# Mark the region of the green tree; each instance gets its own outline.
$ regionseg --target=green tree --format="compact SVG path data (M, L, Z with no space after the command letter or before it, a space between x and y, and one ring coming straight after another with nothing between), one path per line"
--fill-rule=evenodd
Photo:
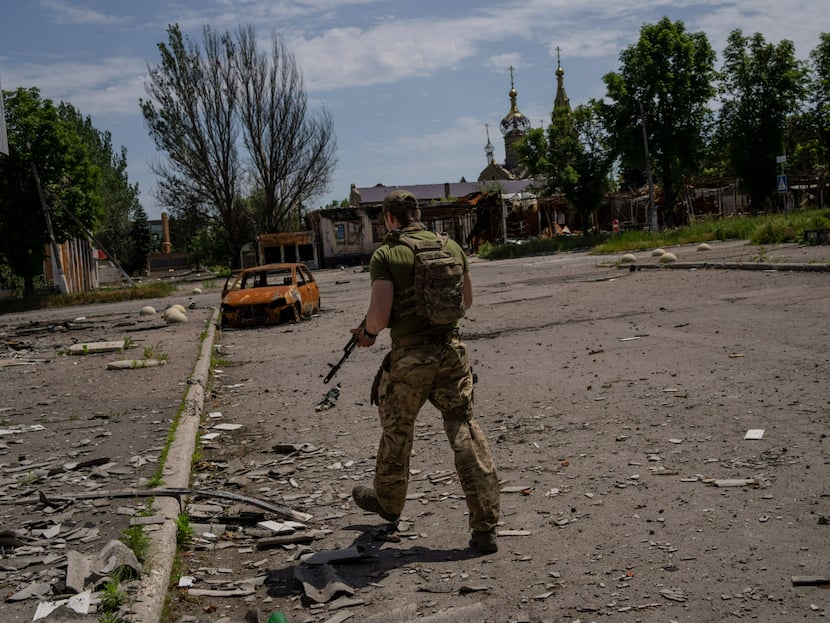
M137 202L132 212L129 235L130 243L127 248L127 252L122 264L123 269L131 274L136 273L147 266L147 257L156 249L146 214L141 204Z
M155 166L160 182L160 200L175 213L178 205L198 212L226 229L233 265L238 264L241 246L251 239L252 231L281 231L299 226L302 209L309 199L327 190L333 172L335 143L331 117L324 111L317 117L309 112L302 78L294 59L278 36L274 33L270 54L259 52L253 27L240 27L235 38L230 33L218 34L205 25L201 47L183 36L177 24L168 27L168 44L160 44L161 64L151 68L147 90L152 99L140 103L149 132L160 151L167 153L167 162Z
M589 228L593 222L593 214L602 201L604 193L608 188L608 177L614 160L601 114L600 103L591 99L587 105L582 105L571 111L564 107L554 108L551 118L552 122L546 130L532 129L518 147L522 165L530 176L540 181L537 190L543 197L563 193L579 213L584 228Z
M715 54L704 32L688 33L682 21L672 22L665 16L657 24L643 25L638 43L625 49L620 55L621 68L604 76L609 103L603 111L614 151L620 156L622 170L643 170L645 161L643 130L645 124L649 152L663 193L664 215L667 224L672 225L684 218L676 205L686 179L699 170L705 149L712 115L709 103L714 94Z
M72 127L86 146L93 164L100 171L99 184L96 190L102 209L93 231L96 239L127 272L132 272L143 265L149 252L149 231L146 215L140 204L138 185L128 182L126 149L122 147L119 153L114 150L110 132L95 129L89 116L84 117L75 107L62 101L58 107L58 115L68 126Z
M291 228L293 220L297 225L304 203L328 190L334 170L336 145L332 118L324 108L318 116L309 111L302 75L293 57L278 34L272 33L270 55L258 49L254 27L239 27L235 41L231 44L229 35L225 36L226 45L235 59L240 88L239 105L244 142L252 165L257 188L261 191L263 202L259 212L259 220L264 223L264 232L275 232Z
M546 130L535 128L529 130L523 141L516 146L528 176L539 180L537 191L543 196L550 196L561 193L569 196L578 182L578 175L573 166L580 148L579 142L571 111L564 108L556 108L551 115L551 123Z
M58 242L84 234L71 217L56 205L64 204L86 228L92 229L100 213L100 199L98 194L100 170L95 166L86 146L72 125L62 120L51 100L41 98L37 88L20 88L15 91L3 93L10 153L7 157L0 156L0 255L24 281L24 295L34 294L34 280L43 273L46 246L49 242L49 234L40 195L42 190L50 218L54 238ZM40 181L40 190L36 182L38 177Z
M723 104L718 121L717 143L731 169L743 182L747 189L753 214L774 203L777 169L776 156L783 153L785 132L788 121L796 113L803 94L806 67L796 59L793 42L782 40L778 45L767 43L760 32L746 38L738 28L730 33L725 51L720 81L720 93Z
M228 56L224 41L208 26L203 27L204 51L196 44L183 36L178 25L170 25L167 30L169 43L158 45L162 63L149 69L149 80L145 88L153 100L141 100L141 109L151 137L159 150L166 153L167 160L152 167L159 178L158 199L175 213L176 209L198 210L227 230L231 258L238 257L249 226L240 207L241 180L243 171L239 156L238 97L238 84L233 59Z
M807 83L807 105L805 110L788 125L787 140L788 169L794 173L818 177L822 186L830 171L830 33L821 33L819 45L810 54L809 76Z
M609 177L615 158L603 118L601 101L591 99L587 105L579 105L573 112L573 124L580 146L576 153L573 165L578 177L578 181L569 198L583 217L583 223L588 224L592 219L595 212L602 202L605 194L609 187Z

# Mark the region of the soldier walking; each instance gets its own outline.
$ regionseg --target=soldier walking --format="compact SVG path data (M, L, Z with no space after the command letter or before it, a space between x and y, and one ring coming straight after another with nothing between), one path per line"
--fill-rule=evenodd
M466 256L458 244L424 228L415 196L408 191L396 190L384 197L382 215L388 234L370 260L371 298L364 325L352 330L361 348L373 345L379 332L388 327L392 342L391 350L385 357L373 384L372 403L377 404L382 431L378 449L373 487L357 486L352 491L353 500L362 509L376 513L389 522L397 522L404 508L416 417L427 399L441 412L445 431L454 454L455 466L467 503L471 533L470 546L481 553L494 553L498 550L495 529L499 519L499 485L496 470L487 439L473 416L473 381L466 348L459 336L457 321L474 300ZM429 271L444 271L442 279L430 280Z

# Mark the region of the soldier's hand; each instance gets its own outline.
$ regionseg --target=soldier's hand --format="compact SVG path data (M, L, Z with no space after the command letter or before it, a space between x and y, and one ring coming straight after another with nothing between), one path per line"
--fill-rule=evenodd
M367 335L363 326L361 326L351 330L351 332L357 339L357 345L360 347L368 347L372 346L375 342L377 336L371 336Z

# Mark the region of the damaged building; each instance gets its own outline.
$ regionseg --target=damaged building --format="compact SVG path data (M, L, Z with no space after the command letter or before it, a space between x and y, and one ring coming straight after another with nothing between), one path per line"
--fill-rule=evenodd
M412 185L404 187L380 185L356 189L361 198L358 206L321 209L309 213L306 218L309 230L314 232L321 268L365 264L382 242L387 231L380 219L383 197L392 190L405 189L416 195L421 211L421 220L427 229L446 233L457 242L469 253L476 253L481 242L503 242L512 232L523 232L529 236L539 235L541 228L535 197L528 191L528 180L503 180L497 189L484 190L485 184L464 182L424 185Z

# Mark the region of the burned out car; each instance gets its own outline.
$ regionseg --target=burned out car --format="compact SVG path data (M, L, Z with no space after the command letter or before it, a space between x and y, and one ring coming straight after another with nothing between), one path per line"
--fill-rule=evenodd
M230 277L223 288L221 307L221 326L236 328L275 324L300 320L320 310L320 297L319 286L310 270L304 263L283 263L257 266L246 269Z

